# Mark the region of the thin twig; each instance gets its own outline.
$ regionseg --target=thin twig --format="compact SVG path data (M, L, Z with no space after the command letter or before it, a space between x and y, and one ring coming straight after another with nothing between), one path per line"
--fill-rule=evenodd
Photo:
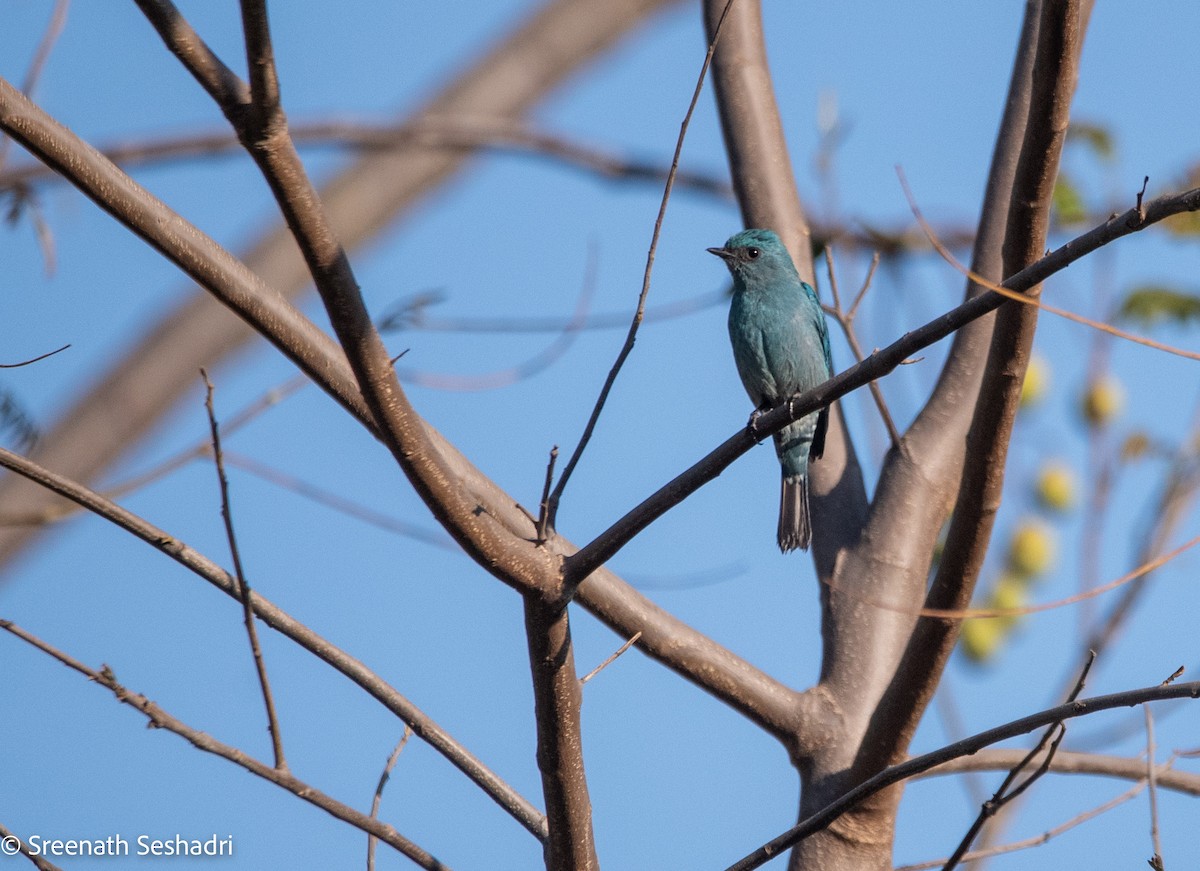
M378 328L384 332L408 329L447 332L521 334L528 333L563 332L569 328L571 320L553 316L474 316L430 317L425 313L433 304L442 302L446 296L438 291L424 291L399 300L377 321ZM642 323L673 319L704 310L727 302L729 298L728 287L718 291L703 293L690 298L646 308ZM588 315L578 327L579 331L609 329L628 326L630 316L625 312L605 312Z
M205 438L167 458L144 472L138 473L105 489L102 495L114 500L144 487L181 468L193 460L211 454L211 438ZM248 423L268 409L310 382L304 375L298 375L279 386L268 391L233 415L220 425L227 436ZM34 512L0 514L0 526L15 526L19 525L38 526L60 521L83 509L75 503L57 501ZM233 465L232 455L227 455L227 460Z
M402 752L412 734L411 727L405 724L402 736L390 755L388 760L381 774L373 797L370 815L371 819L377 819L383 791ZM373 834L368 833L367 858L367 871L374 871L377 839Z
M576 584L618 552L630 540L676 504L713 479L766 436L877 378L883 377L915 353L1005 304L1005 296L985 292L968 300L922 326L909 331L898 340L818 386L783 403L757 420L757 435L750 435L745 427L640 503L566 561L567 584ZM1006 279L1005 287L1021 291L1034 287L1073 262L1115 240L1141 230L1174 213L1200 210L1200 187L1184 192L1157 198L1144 206L1144 219L1131 209L1080 235Z
M57 349L18 363L4 364L0 364L0 369L5 369L18 368L30 365L55 355L70 348L71 344L68 343Z
M548 458L541 497L539 501L539 513L537 521L537 536L539 544L543 544L546 540L548 524L548 516L550 492L553 480L554 470L559 452L558 445L553 445Z
M977 817L943 867L943 871L951 871L958 866L987 821L1009 802L1017 798L1048 771L1066 732L1065 725L1060 720L1049 727L1035 746L1008 774L991 799L983 804ZM1067 699L1068 703L1073 702L1082 690L1095 658L1094 652L1085 664L1075 685ZM1036 771L1015 787L1013 785L1020 774L1044 749L1049 742L1049 748Z
M1146 782L1142 781L1117 796L1098 806L1091 808L1036 836L969 852L962 856L962 861L968 862L1043 845L1059 835L1095 818L1136 797L1145 787ZM948 859L939 859L896 867L895 871L925 871L943 866Z
M244 572L234 528L228 481L225 469L218 424L215 414L213 400L214 388L205 369L200 370L206 389L205 407L208 417L212 441L212 448L220 490L221 512L237 581L237 590L243 606L243 618L267 714L276 768L285 773L288 769L285 758L280 729L264 659L258 637L249 583Z
M1036 713L945 746L939 749L887 768L858 785L782 834L730 866L728 871L750 871L815 833L824 829L844 813L880 791L949 760L973 753L996 742L1017 736L1051 724L1116 708L1137 705L1169 698L1200 698L1200 681L1144 688L1075 701Z
M875 253L866 278L849 312L843 311L838 290L832 248L828 247L824 250L831 290L834 300L833 316L841 328L854 355L856 362L861 363L865 358L853 326L853 321L857 308L869 286L875 270L880 260L879 253ZM872 381L868 386L889 436L893 448L900 449L901 439L877 381Z
M1200 352L1192 351L1163 343L1043 302L1039 297L1011 289L1006 286L989 280L975 273L968 267L960 262L945 245L938 240L933 229L926 221L920 211L902 170L898 166L897 171L911 209L936 251L946 262L973 282L1010 300L1045 311L1063 318L1128 341L1188 359L1200 361ZM1140 198L1134 212L1140 219L1144 219L1146 212Z
M720 29L734 0L727 0L725 10L710 42L689 105L682 122L652 235L638 304L624 344L606 378L582 435L550 497L547 514L547 527L553 529L563 492L591 437L616 378L633 348L638 330L644 315L659 236L674 183L684 141L720 36Z
M853 321L862 302L872 283L873 277L881 261L881 256L877 250L873 255L864 281L849 309L846 315L849 320Z
M1149 705L1144 705L1143 710L1146 732L1146 766L1153 855L1150 864L1159 871L1163 870L1162 847L1160 838L1157 793L1157 767L1155 763L1156 749L1153 717ZM1169 685L1169 679L1161 685Z
M164 729L182 737L199 750L219 756L280 787L347 823L374 835L429 871L450 871L441 862L388 825L336 800L286 771L271 766L186 724L143 695L127 689L118 682L111 668L106 665L97 671L7 620L0 619L0 627L86 677L92 682L109 690L118 701L131 707L147 717L151 728Z
M251 593L254 612L265 623L313 654L353 681L413 729L415 733L468 777L534 836L544 842L547 837L545 817L540 811L476 757L435 721L366 666L258 594ZM82 506L154 547L230 597L238 599L238 584L226 571L177 538L82 485L58 475L27 459L0 447L0 465Z
M623 654L641 638L643 632L639 631L631 637L617 650L609 656L586 675L580 679L580 686L584 685Z

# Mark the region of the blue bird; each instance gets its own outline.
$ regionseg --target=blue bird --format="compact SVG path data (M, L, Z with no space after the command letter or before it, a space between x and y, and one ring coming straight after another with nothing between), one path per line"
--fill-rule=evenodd
M733 294L728 326L734 358L743 386L757 407L750 420L752 428L758 415L829 379L832 366L826 318L813 288L801 279L790 256L775 231L750 228L731 237L723 247L706 249L723 260L733 277ZM777 541L782 552L809 548L811 537L808 490L808 462L823 455L829 408L822 408L787 426L773 437L782 472L782 482Z

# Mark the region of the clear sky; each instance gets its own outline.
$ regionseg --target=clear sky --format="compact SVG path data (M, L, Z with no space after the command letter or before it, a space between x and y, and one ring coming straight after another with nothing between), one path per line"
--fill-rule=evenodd
M779 1L766 3L775 80L801 193L815 217L871 228L898 228L910 217L895 171L902 166L925 213L940 227L968 226L976 217L1024 3L843 3L829 9ZM375 528L234 467L233 506L253 587L374 668L534 802L541 805L520 599L458 553ZM171 868L358 868L366 837L280 790L145 723L104 692L8 635L0 635L0 825L43 837L234 836L234 859L172 860ZM373 314L419 292L440 293L430 317L568 318L594 269L594 313L628 316L637 298L661 188L655 183L615 183L534 155L486 154L353 259ZM795 822L797 780L781 747L739 717L640 654L630 653L586 686L584 735L601 864L614 869L720 869ZM62 523L0 581L0 614L161 704L184 721L265 760L271 751L238 607L158 553L93 517ZM0 362L14 362L71 342L72 349L37 366L0 372L0 388L44 426L145 328L191 290L175 269L71 188L48 184L36 196L54 239L56 269L48 276L29 213L0 229ZM610 565L664 607L790 685L809 685L819 665L817 593L810 561L774 548L778 469L764 445L632 542ZM720 305L646 325L561 507L559 531L584 542L744 425L750 406L734 372ZM340 118L388 122L417 105L537 4L453 1L422 6L395 3L277 4L271 10L285 106L292 123ZM1072 117L1108 128L1116 149L1107 161L1071 144L1064 166L1096 210L1127 209L1147 175L1150 196L1175 190L1200 153L1195 2L1096 4ZM1139 431L1175 446L1194 427L1196 364L1123 343L1099 345L1089 329L1044 316L1036 346L1050 373L1047 397L1020 417L994 549L980 588L995 582L1012 529L1038 511L1029 492L1044 461L1060 457L1085 482L1096 474L1077 402L1099 346L1126 396L1106 445ZM34 97L73 131L97 144L220 128L222 116L166 50L132 4L74 3ZM458 391L411 384L416 408L525 506L536 504L550 446L573 447L625 330L584 330L553 365L503 389ZM532 113L537 128L666 165L704 53L699 11L681 3L572 78ZM346 803L365 808L402 724L337 674L268 630L262 633L292 771ZM438 528L380 446L315 389L305 389L230 438L228 449L433 533ZM953 659L945 704L932 707L912 749L918 753L1053 704L1079 661L1080 627L1112 598L1028 617L986 666ZM540 865L539 845L434 752L413 740L385 792L381 816L456 869L521 869ZM1179 665L1196 666L1197 555L1189 553L1158 575L1139 616L1097 667L1088 694L1158 684ZM1153 512L1165 464L1150 459L1119 474L1105 515L1044 516L1058 537L1058 559L1030 595L1047 602L1079 590L1082 552L1093 546L1100 582L1125 574ZM277 214L250 160L240 156L137 170L136 178L232 251L242 251ZM1131 286L1155 282L1197 294L1200 249L1157 231L1124 241L1048 283L1048 300L1102 318ZM726 272L705 250L740 228L737 208L721 198L680 190L671 200L654 270L650 308L720 292ZM963 282L949 266L925 253L880 268L857 327L864 347L882 346L957 303ZM386 338L419 378L503 374L554 343L555 333L490 334L410 330ZM214 471L196 462L124 499L124 505L227 565ZM896 843L898 864L946 856L1001 777L990 773L966 790L958 780L910 786ZM996 860L994 868L1070 867L1080 859L1137 868L1151 853L1145 795L1035 851ZM1126 782L1060 777L1042 781L1004 838L1036 835L1129 788ZM218 412L227 416L289 378L292 367L263 343L214 374ZM169 421L107 480L117 482L206 437L200 378ZM0 75L19 84L48 19L50 3L6 2L0 32ZM241 67L236 3L187 2L180 8L231 66ZM1196 864L1195 802L1171 794L1159 801L1167 867ZM726 177L712 94L706 88L683 151L684 167ZM891 409L903 427L934 380L945 346L882 382ZM1140 712L1121 712L1072 726L1066 743L1085 748L1114 729L1125 736L1101 749L1132 757L1145 748ZM873 478L886 437L865 392L845 402L860 457ZM1157 707L1159 758L1196 745L1198 711L1184 704ZM622 642L588 615L574 612L578 663L586 672ZM816 173L819 106L834 107L843 134L828 176ZM337 150L304 151L314 177L326 180L349 159ZM848 251L839 259L843 289L861 284L870 253ZM1154 327L1156 340L1197 348L1195 327ZM1181 544L1200 526L1190 508L1170 541ZM65 868L126 868L124 861L61 860ZM411 867L382 847L378 868ZM853 361L837 335L836 367ZM7 165L28 159L12 146Z

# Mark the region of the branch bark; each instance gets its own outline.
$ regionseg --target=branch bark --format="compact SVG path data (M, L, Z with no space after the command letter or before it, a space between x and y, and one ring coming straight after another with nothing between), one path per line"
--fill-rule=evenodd
M537 756L547 811L549 837L544 846L545 867L550 871L596 871L599 867L595 844L583 755L580 710L582 700L581 685L577 677L570 631L568 606L549 604L535 596L527 595L524 599L525 623L533 681L537 732Z
M745 226L775 229L788 248L802 278L812 283L814 279L810 228L797 191L790 158L779 115L766 54L760 0L735 0L729 11L720 42L713 59L712 76L734 187ZM830 578L838 552L852 545L868 512L862 473L837 403L831 406L824 456L810 465L814 559L819 577ZM704 0L705 27L710 43L727 4L724 0Z
M998 313L982 381L967 437L962 477L945 548L925 604L932 608L958 609L968 607L988 546L995 515L999 508L1010 437L1039 314L1036 305L1004 305ZM1040 9L1028 115L1014 178L1002 253L1004 275L1013 277L1039 261L1048 236L1050 204L1076 82L1083 37L1080 0L1044 0ZM865 753L856 761L860 771L868 772L902 758L958 637L960 620L923 619L919 621L864 743ZM1040 296L1040 282L1022 288L1028 297Z
M1138 757L1134 758L1070 751L1060 749L1048 767L1051 772L1062 774L1078 774L1100 776L1138 782L1146 779L1146 759ZM948 761L928 770L915 779L971 772L1008 770L1019 762L1026 751L1018 749L992 749ZM1157 776L1158 786L1187 795L1200 796L1200 774L1173 770L1159 766Z
M1024 734L1051 724L1116 708L1140 705L1165 699L1186 698L1200 698L1200 681L1156 686L1078 700L1036 713L955 742L940 749L889 767L856 786L788 831L729 867L728 871L749 871L760 866L782 851L823 830L844 813L880 791L957 758L971 755L994 743Z
M76 480L88 482L135 445L177 401L202 365L209 367L248 344L256 333L202 293L168 312L122 360L96 380L39 443L38 460ZM599 4L586 0L551 0L409 118L413 124L432 123L451 118L517 120L559 83L673 0L616 0ZM350 249L365 244L457 171L478 149L466 148L453 151L380 151L363 156L321 191L322 201L339 236ZM289 298L308 288L310 277L286 228L276 229L248 246L242 257L248 269ZM0 485L0 501L12 512L39 514L47 495L15 478ZM0 564L8 563L41 533L37 528L0 529ZM91 161L85 161L79 173L92 172Z
M428 871L450 871L450 869L421 847L402 835L392 826L346 805L291 774L285 767L273 767L179 720L142 694L132 691L121 685L107 664L98 672L7 620L0 620L0 627L88 678L92 682L110 691L118 701L135 709L147 718L149 727L169 731L182 737L201 751L219 756L288 791L339 819L380 839Z
M251 591L250 603L257 617L352 680L412 728L414 732L465 774L530 832L543 841L547 838L546 822L542 813L468 751L433 720L361 662L334 645L258 594ZM175 537L100 495L21 456L0 447L0 465L96 514L159 550L233 599L241 601L236 580L220 567Z
M253 324L368 429L374 432L374 419L361 396L345 357L337 345L258 279L251 271L170 210L0 79L0 129L4 129L57 168L83 192L99 200L121 222L163 249L168 258L198 277L236 313ZM792 719L796 709L785 686L659 608L610 572L602 569L589 578L578 598L625 639L642 630L639 648L755 719L769 721L777 728ZM424 424L435 446L458 479L464 482L486 516L520 539L536 541L536 528L517 502L478 470L433 428ZM574 552L572 543L556 537L550 549L560 560ZM105 432L124 431L125 417L108 407L102 412L113 420ZM71 438L84 437L70 425ZM146 373L156 375L159 369L151 366Z
M370 318L347 255L329 221L292 142L281 106L265 5L259 0L245 0L242 7L246 47L252 82L250 88L233 76L191 29L169 0L139 0L139 4L169 47L220 106L272 190L284 218L301 251L379 435L431 512L476 562L509 585L553 598L558 596L558 566L543 550L489 521L434 446L423 424L399 383L385 347Z

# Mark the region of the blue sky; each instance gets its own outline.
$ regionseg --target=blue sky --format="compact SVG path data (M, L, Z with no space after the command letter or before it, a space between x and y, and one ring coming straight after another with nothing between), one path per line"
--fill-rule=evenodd
M835 12L775 1L766 5L775 80L801 192L814 214L889 227L909 217L894 167L902 166L926 215L945 225L975 220L1023 3L840 4ZM243 555L255 588L373 667L540 806L520 600L461 556L354 521L234 469L231 483ZM0 824L53 837L233 834L236 867L355 867L366 838L287 794L144 724L109 696L13 638L0 638L0 744L6 751ZM527 155L485 155L354 258L357 277L374 314L419 291L445 295L431 315L569 316L594 257L597 313L633 310L661 192L656 185L616 184ZM584 734L601 861L607 868L721 868L794 822L797 781L780 747L724 707L632 652L586 686ZM0 614L142 692L194 726L266 759L270 749L238 608L180 568L96 518L75 518L54 531L0 583ZM774 549L777 472L769 448L760 447L629 545L611 565L665 607L789 684L807 686L818 669L817 595L810 562ZM0 231L0 346L5 363L72 343L62 356L0 376L0 385L44 425L145 327L191 290L176 270L71 189L56 184L38 193L57 245L57 271L47 277L28 218ZM740 427L750 409L732 366L720 307L645 327L560 509L560 532L584 542ZM292 122L337 117L387 120L416 105L536 4L452 2L424 7L346 2L320 16L301 3L271 9L285 105ZM1107 125L1117 150L1106 165L1073 146L1064 163L1095 203L1125 209L1148 174L1151 194L1167 192L1198 155L1197 70L1189 62L1200 6L1099 3L1088 35L1073 118ZM53 114L92 143L218 127L223 119L130 4L76 4L34 96ZM583 332L556 365L506 389L466 393L410 387L415 407L519 501L535 504L550 445L573 446L623 336L617 329ZM536 126L619 152L667 163L704 51L698 13L691 3L673 8L566 83L532 114ZM292 770L337 798L364 809L402 724L338 676L270 631L263 636ZM228 440L233 450L432 531L437 527L383 450L322 395L305 389ZM383 817L457 869L538 866L539 846L429 748L411 741L384 796ZM1079 657L1077 608L1030 617L988 668L953 661L946 682L968 733L1052 704ZM1049 397L1019 420L988 583L998 571L1006 534L1032 509L1028 488L1046 457L1063 457L1087 478L1086 434L1075 412L1095 335L1047 315L1036 346L1052 370ZM1160 573L1138 619L1098 666L1089 694L1158 683L1180 664L1195 665L1195 555ZM234 252L274 218L264 183L245 157L140 170L137 179ZM1169 282L1196 293L1199 249L1150 232L1073 267L1048 285L1049 300L1088 315L1105 315L1114 295L1141 281ZM670 204L654 270L651 307L721 290L727 275L704 251L740 228L732 204L680 190ZM1109 351L1127 401L1112 440L1138 429L1174 444L1193 426L1195 364L1124 343ZM930 255L879 272L858 326L864 347L882 346L957 302L961 278ZM124 505L227 564L213 469L199 462L126 498ZM387 338L414 370L476 376L515 366L554 338L410 331ZM1034 851L996 860L995 868L1056 868L1085 854L1133 868L1150 854L1145 796ZM899 823L897 862L936 858L952 850L977 809L958 781L913 784ZM1120 476L1101 535L1100 580L1126 572L1161 479L1161 466L1148 461ZM1066 777L1040 783L1009 837L1034 835L1126 789L1127 783ZM291 376L290 366L263 343L215 373L218 410L226 416ZM151 441L109 477L114 482L206 437L200 380ZM19 83L48 16L48 4L11 2L0 35L0 75ZM834 99L848 132L835 163L836 205L825 202L813 166L821 95ZM1040 602L1076 592L1084 515L1080 511L1058 522L1060 560L1033 595ZM241 66L235 3L188 3L181 8L230 65ZM719 128L707 89L683 150L686 167L725 175ZM944 346L882 383L897 420L908 421L936 374ZM1194 861L1194 804L1172 795L1160 801L1167 864ZM845 403L861 459L872 476L880 461L881 429L864 392ZM573 620L581 671L602 660L622 641L581 611ZM1196 711L1182 705L1157 707L1159 749L1195 747ZM1107 752L1138 754L1141 714L1125 712L1072 727L1068 741L1125 723L1131 733ZM930 750L957 736L931 711L912 749ZM305 154L315 178L329 178L347 157L325 150ZM840 258L843 289L862 282L865 258ZM1195 329L1156 328L1155 339L1196 348ZM840 369L852 360L840 338L833 353ZM382 848L378 867L409 867ZM1195 535L1194 511L1173 540ZM69 869L118 866L63 860Z

